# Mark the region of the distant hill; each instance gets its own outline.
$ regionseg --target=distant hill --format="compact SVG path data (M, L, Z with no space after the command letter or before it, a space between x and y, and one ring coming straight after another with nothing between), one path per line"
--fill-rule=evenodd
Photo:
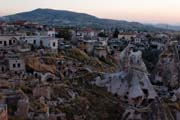
M168 30L180 31L180 26L176 26L165 24L156 24L158 25L154 25L154 27Z
M105 28L116 27L127 30L146 30L151 31L162 30L154 27L150 25L145 25L137 22L133 22L121 21L117 20L103 19L90 15L87 14L74 12L61 10L45 9L38 9L28 12L19 13L12 15L2 17L5 18L6 21L8 21L25 20L32 21L41 23L42 24L62 26L62 25L67 26L88 26L101 28Z

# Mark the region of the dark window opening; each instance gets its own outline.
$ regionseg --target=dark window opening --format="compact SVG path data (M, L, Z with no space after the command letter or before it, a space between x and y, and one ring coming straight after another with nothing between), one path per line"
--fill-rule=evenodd
M43 44L43 41L41 39L40 41L40 45L42 48Z
M9 45L12 45L12 40L9 40Z
M53 80L52 78L49 78L45 81L50 82L54 81Z
M2 72L6 71L5 70L4 67L1 68Z
M16 64L13 64L13 68L17 67L16 66Z
M4 42L4 46L7 46L7 42L5 40Z
M33 44L36 44L36 40L35 41L34 39Z
M36 73L33 75L36 77L38 77L38 74Z
M19 62L17 66L20 68L21 65L20 64Z
M147 89L143 89L144 94L147 96L149 95L149 94Z
M53 47L57 46L56 45L55 41L54 43L53 41Z

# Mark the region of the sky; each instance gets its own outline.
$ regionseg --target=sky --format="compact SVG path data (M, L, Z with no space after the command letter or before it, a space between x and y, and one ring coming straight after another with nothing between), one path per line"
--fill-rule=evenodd
M19 12L30 11L34 9L41 8L48 8L60 10L66 10L78 12L91 14L101 18L105 18L121 20L134 21L145 23L165 23L175 25L180 25L180 0L0 0L0 16L2 16L17 13Z

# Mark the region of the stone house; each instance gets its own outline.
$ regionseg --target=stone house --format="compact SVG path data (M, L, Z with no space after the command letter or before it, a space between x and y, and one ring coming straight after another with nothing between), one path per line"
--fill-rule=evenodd
M25 68L25 64L24 59L17 55L11 54L7 54L6 56L1 59L0 60L0 74L7 72L16 73L21 73L25 71L26 70Z
M17 57L15 58L8 58L8 67L11 72L20 73L25 71L25 64L23 59Z
M17 36L0 36L0 48L6 48L11 47L17 45L17 43L19 39L19 37Z

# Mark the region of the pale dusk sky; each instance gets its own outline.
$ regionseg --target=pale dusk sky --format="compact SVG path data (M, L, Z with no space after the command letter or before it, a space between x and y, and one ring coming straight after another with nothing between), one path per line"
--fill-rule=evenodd
M146 23L161 23L176 24L180 24L180 0L0 0L0 16L2 16L17 13L19 12L30 11L34 9L41 8L48 8L60 10L66 10L78 12L91 14L101 18L105 18L114 19L120 20L135 21Z

